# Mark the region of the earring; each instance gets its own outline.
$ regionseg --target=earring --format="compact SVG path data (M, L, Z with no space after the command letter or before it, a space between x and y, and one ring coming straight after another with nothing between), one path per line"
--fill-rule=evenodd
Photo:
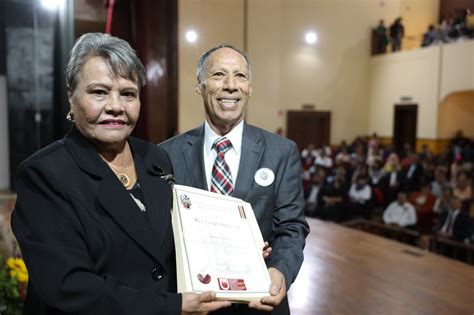
M72 110L71 110L67 113L66 118L67 120L73 123L74 121L74 115Z

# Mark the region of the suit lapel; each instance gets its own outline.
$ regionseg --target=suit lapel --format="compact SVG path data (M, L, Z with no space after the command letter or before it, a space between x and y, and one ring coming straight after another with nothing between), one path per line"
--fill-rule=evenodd
M146 158L141 156L137 153L135 156L136 169L144 201L151 227L150 234L147 239L152 241L152 251L157 250L161 247L166 239L167 234L171 220L170 212L172 205L172 199L171 186L166 182L154 171L155 167L154 161L146 162Z
M106 212L113 218L117 225L121 227L125 233L129 235L139 246L157 260L159 260L158 249L159 248L156 244L156 239L151 232L148 226L142 226L135 221L136 215L142 215L137 207L137 206L129 194L115 176L113 174L103 179L98 196L98 201Z
M189 137L186 141L188 147L183 151L183 155L189 176L187 176L188 180L190 178L190 182L184 184L188 185L205 190L208 190L203 157L204 131L204 126L203 126L197 130L197 134ZM196 166L196 157L199 164Z
M260 164L261 158L264 152L264 148L262 138L256 131L255 129L245 123L242 138L241 154L238 174L235 186L232 196L245 200L254 180L254 176Z

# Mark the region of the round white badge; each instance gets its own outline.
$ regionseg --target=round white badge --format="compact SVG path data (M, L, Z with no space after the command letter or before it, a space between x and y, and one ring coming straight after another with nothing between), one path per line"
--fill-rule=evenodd
M272 170L268 168L260 168L260 169L256 171L254 178L255 182L259 185L264 187L268 186L272 184L275 178L275 176Z

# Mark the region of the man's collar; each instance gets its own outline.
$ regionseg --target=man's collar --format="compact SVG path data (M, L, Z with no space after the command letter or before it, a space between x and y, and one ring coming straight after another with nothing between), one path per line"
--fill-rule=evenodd
M231 131L224 136L232 143L232 147L238 155L241 151L241 150L244 121L242 120L239 124L234 127ZM204 148L205 152L209 152L212 150L212 146L216 139L222 137L216 133L210 126L206 119L205 121L204 126Z

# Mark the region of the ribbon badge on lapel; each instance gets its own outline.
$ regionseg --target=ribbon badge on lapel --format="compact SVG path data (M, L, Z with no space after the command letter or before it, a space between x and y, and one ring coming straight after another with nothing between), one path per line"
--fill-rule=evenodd
M175 179L173 175L171 174L166 173L162 168L156 165L151 165L153 166L149 169L150 173L151 173L158 176L172 186L175 184Z
M255 182L260 186L264 187L268 186L272 184L275 178L274 172L271 169L267 168L261 168L256 171L254 178Z

